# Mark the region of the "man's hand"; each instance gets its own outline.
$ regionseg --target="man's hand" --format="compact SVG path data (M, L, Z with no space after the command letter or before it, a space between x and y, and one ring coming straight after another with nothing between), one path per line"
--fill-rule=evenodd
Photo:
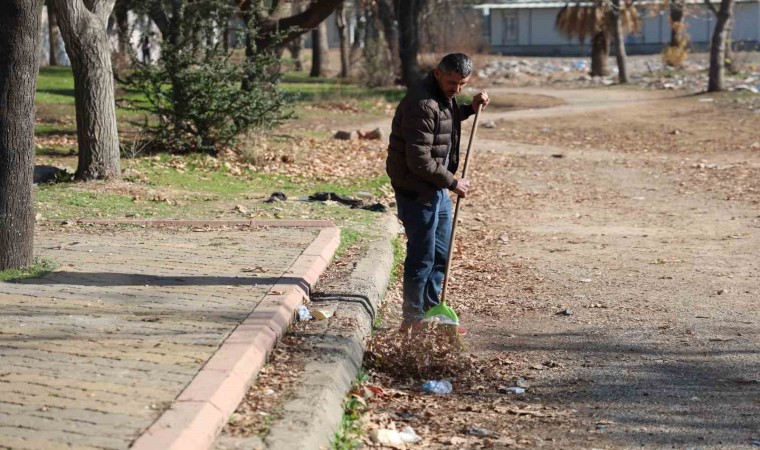
M464 198L466 195L469 189L470 185L470 180L462 178L457 180L457 184L453 191L455 193L460 197Z
M490 99L486 91L482 91L473 97L472 105L473 111L477 111L479 105L482 105L482 109L485 109L490 102Z

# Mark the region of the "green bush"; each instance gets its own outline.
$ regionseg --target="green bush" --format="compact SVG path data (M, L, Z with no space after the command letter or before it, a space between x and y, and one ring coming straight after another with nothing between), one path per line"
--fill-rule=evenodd
M277 87L281 77L277 69L278 59L274 53L253 51L251 56L241 57L242 50L226 46L225 25L231 23L235 10L229 3L212 0L201 0L186 3L171 16L160 47L161 55L157 62L140 62L134 57L131 72L120 81L128 89L142 93L146 100L131 103L133 107L152 113L158 119L144 125L155 144L169 151L216 153L224 148L234 146L238 137L251 130L272 128L292 116L289 97ZM255 41L257 30L252 26L238 31L240 41Z

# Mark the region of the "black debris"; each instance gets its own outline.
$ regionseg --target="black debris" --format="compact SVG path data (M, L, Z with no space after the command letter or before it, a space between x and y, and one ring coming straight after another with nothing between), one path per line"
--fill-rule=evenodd
M280 201L286 201L287 197L284 193L280 192L275 192L270 195L269 199L268 199L263 202L268 203L272 203Z

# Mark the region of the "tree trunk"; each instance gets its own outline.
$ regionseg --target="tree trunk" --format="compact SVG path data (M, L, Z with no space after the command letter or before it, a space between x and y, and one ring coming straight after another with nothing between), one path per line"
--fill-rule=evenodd
M320 44L319 41L320 39L319 30L314 28L311 32L312 60L310 72L310 77L318 77L320 73L321 69L321 54L318 49Z
M89 0L92 10L88 10L82 0L55 0L61 32L71 61L75 85L75 100L79 157L76 177L82 180L120 178L119 145L115 110L114 87L110 50L106 28L108 19L114 4L114 0Z
M348 78L350 66L350 46L345 8L345 4L341 4L336 11L336 26L338 30L340 45L340 53L341 67L339 77L342 78Z
M300 35L293 39L287 46L293 60L294 67L294 71L301 72L304 70L301 58L301 54L304 44L304 39L303 35ZM291 5L291 13L294 15L302 11L302 3L299 1L293 1Z
M426 4L426 0L394 1L394 7L399 28L399 53L402 71L402 81L407 87L419 78L419 65L417 59L420 47L419 36L419 17L422 10Z
M621 84L630 82L629 81L627 70L627 58L625 44L625 35L621 18L622 10L621 12L620 0L612 0L612 11L610 15L614 32L616 51L616 58L618 69L618 79Z
M684 0L670 0L670 11L671 37L669 46L678 48L682 45L684 37L683 29L684 25L683 22Z
M318 25L316 29L312 30L312 65L310 73L310 77L326 77L329 69L329 47L327 31L327 24L323 21Z
M608 59L610 48L610 41L608 32L606 30L595 33L592 38L592 54L591 69L590 76L605 76L609 74L608 63Z
M732 46L733 42L733 37L732 39L734 21L733 4L730 13L731 18L728 21L726 25L725 37L725 49L724 53L725 69L731 74L736 74L738 71L736 65L734 61L734 55Z
M379 18L383 28L383 34L387 44L393 63L392 69L394 78L398 72L400 65L399 33L393 9L388 0L378 0L377 5Z
M370 7L363 4L362 0L355 0L355 20L356 22L354 30L354 39L351 47L350 56L351 63L355 63L359 60L362 48L364 44L365 20L366 22L367 11Z
M128 15L130 4L129 0L117 0L114 9L114 15L116 20L118 45L114 57L114 63L117 68L126 68L129 64L130 40L129 19L129 15Z
M59 66L58 54L59 54L58 50L60 47L60 32L57 23L56 13L52 1L48 0L47 5L48 22L49 64L51 66Z
M732 17L734 0L722 0L719 10L715 11L717 18L711 42L708 92L718 92L725 89L724 71L725 57L725 43L727 38L728 24Z
M5 0L0 11L0 270L19 268L30 265L33 260L33 244L34 222L33 196L35 92L38 69L38 56L42 47L40 39L42 0Z
M290 52L293 60L294 66L294 71L299 72L303 72L303 63L301 59L301 52L303 48L303 37L299 37L291 41L288 45L288 49Z

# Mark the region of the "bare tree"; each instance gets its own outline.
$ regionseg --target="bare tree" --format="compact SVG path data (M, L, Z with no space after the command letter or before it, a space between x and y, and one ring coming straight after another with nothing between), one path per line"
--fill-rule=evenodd
M312 30L312 65L310 73L310 77L326 77L329 69L329 49L327 29L327 24L323 22L318 25L316 29Z
M609 17L610 23L609 27L613 30L613 34L615 38L616 54L616 59L618 67L618 77L619 83L628 83L629 79L627 69L627 58L625 46L625 32L623 28L623 21L621 17L623 10L620 0L611 0L611 4L609 10Z
M726 49L726 41L730 38L731 22L733 18L733 13L735 0L722 0L719 8L716 8L714 4L709 0L704 0L707 7L715 14L717 18L711 41L708 92L717 92L725 89L725 82L724 75L725 71Z
M47 0L46 2L48 21L48 33L49 55L49 66L55 66L59 65L58 56L58 50L60 47L60 31L57 24L57 19L55 9L51 0Z
M610 36L608 31L605 29L603 30L598 30L593 34L591 42L592 46L590 76L605 76L609 75L608 57L610 52Z
M392 67L394 79L400 68L399 32L393 8L390 3L390 0L377 0L377 16L382 24L383 34L388 47L393 62Z
M427 0L407 0L394 2L395 15L398 22L400 38L399 41L399 53L401 62L402 76L403 83L408 86L419 78L419 65L417 59L420 47L419 34L419 20L422 10L427 6Z
M75 84L75 99L78 145L79 153L76 177L82 180L120 178L119 143L115 110L114 87L110 49L106 28L115 0L54 0L58 21L72 67Z
M685 0L669 0L669 18L671 26L671 36L669 46L672 47L679 48L683 46L685 37L684 23L683 20L685 5Z
M346 15L345 0L338 8L335 13L336 25L338 31L340 46L340 57L341 67L339 75L342 78L346 78L349 76L350 64L350 42L348 31L348 25Z
M351 47L350 56L351 63L354 63L359 60L364 42L363 36L365 32L368 12L370 7L365 0L354 0L354 14L356 24L354 30L354 39Z
M307 31L315 28L340 6L343 0L313 0L301 11L297 13L291 13L290 3L295 0L283 0L271 2L270 6L266 8L264 0L243 0L240 5L241 12L247 21L254 20L258 31L256 38L252 43L258 51L284 46L292 40L300 36ZM155 3L161 0L154 0Z
M298 72L303 71L303 63L301 59L301 54L304 44L304 35L299 35L287 44L287 47L291 54L294 65L294 70ZM301 12L303 6L301 0L293 0L291 7L291 13L294 15Z
M129 63L130 38L129 13L131 0L117 0L113 9L115 23L117 30L117 47L114 53L113 62L117 68L126 67Z
M731 14L732 18L726 25L726 29L725 33L726 37L725 44L724 64L725 68L730 74L734 74L738 73L738 69L737 65L734 60L733 43L733 27L735 22L733 19L733 10Z
M257 30L255 36L246 35L246 55L251 59L256 52L267 51L279 53L292 41L300 37L306 32L315 28L329 16L344 0L312 0L302 8L292 8L293 4L302 0L279 0L275 1L255 0L242 0L234 2L239 5L240 13L248 28ZM161 33L165 38L170 34L169 30L172 17L182 6L184 0L146 0L149 14Z
M38 69L38 58L41 48L41 14L43 2L39 0L5 0L0 15L0 270L23 267L33 263L33 244L34 218L32 185L34 166L34 142L35 92Z

